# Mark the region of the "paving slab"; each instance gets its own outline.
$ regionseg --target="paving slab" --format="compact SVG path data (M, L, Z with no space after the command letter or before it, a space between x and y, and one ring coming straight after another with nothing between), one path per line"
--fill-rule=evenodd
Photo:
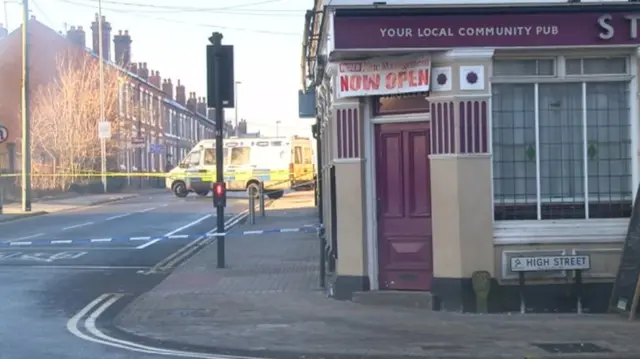
M255 236L227 237L227 269L216 269L216 245L209 246L173 272L166 280L149 292L138 297L114 319L116 328L129 334L183 347L206 348L214 352L279 358L526 358L640 358L639 323L628 321L618 315L532 314L501 314L479 315L430 311L425 309L388 306L367 306L352 302L330 299L319 286L319 241L314 233L286 233ZM241 230L301 226L313 223L317 216L312 197L288 196L275 202L265 218L258 218L255 225L245 225Z

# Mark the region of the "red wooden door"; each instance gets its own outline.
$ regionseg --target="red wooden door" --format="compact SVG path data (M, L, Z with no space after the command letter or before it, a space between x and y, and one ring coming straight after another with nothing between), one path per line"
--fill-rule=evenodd
M430 150L430 128L427 122L387 124L376 125L376 172L378 223L379 275L380 287L384 289L405 290L430 290L433 276L432 241L432 221L430 179L430 166L428 157Z

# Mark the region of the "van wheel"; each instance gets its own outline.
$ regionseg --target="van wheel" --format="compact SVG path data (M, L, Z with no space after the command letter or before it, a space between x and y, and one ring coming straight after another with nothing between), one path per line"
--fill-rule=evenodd
M184 182L180 181L176 181L172 186L172 190L175 195L180 198L184 198L188 195L188 191Z

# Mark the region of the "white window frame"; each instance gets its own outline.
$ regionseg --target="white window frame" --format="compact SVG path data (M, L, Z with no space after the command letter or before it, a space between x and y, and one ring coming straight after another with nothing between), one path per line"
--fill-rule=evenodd
M578 243L619 243L624 241L629 218L611 218L609 219L577 219L555 220L548 219L524 220L494 220L494 245L522 245ZM519 78L497 77L491 77L491 84L518 83L535 83L536 121L536 142L538 142L538 86L542 83L557 83L578 82L582 83L583 105L586 100L586 83L601 81L605 82L626 81L629 85L629 110L631 137L631 178L632 202L635 198L639 176L638 153L639 120L638 115L638 61L640 53L633 53L626 52L620 56L628 57L628 74L622 75L565 75L565 56L556 56L556 76L518 77ZM539 157L536 153L536 177L538 217L540 219L540 178ZM610 54L597 56L571 56L571 58L589 58L618 57L619 54ZM583 124L586 119L586 106L583 106ZM495 198L492 193L492 213L494 212ZM585 195L585 201L588 201L588 195ZM585 209L588 217L588 205ZM546 56L538 59L550 58Z

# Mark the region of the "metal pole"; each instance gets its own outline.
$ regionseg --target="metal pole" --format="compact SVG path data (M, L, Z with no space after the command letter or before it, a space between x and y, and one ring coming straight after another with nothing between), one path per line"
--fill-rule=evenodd
M261 218L266 216L265 209L265 191L264 182L262 181L260 182L259 199L259 208Z
M251 225L255 224L255 196L252 194L250 194L249 199L249 221Z
M142 99L141 93L140 82L137 82L135 98L137 99L136 103L138 107L137 108L137 136L136 144L137 148L136 149L138 156L138 172L141 173L142 169L143 148L141 148L139 143L137 143L141 137L142 131L142 107L141 103ZM139 188L142 188L142 178L140 175L138 178L138 184Z
M22 161L22 176L21 180L22 192L22 210L26 212L31 212L31 155L30 151L31 147L29 102L30 90L29 78L30 72L29 67L28 34L29 11L28 0L23 0L23 15L22 38L22 97L21 105L22 139L21 143Z
M221 93L221 89L222 85L220 80L221 68L221 51L223 35L218 32L213 32L211 39L214 49L214 93L216 136L216 182L220 183L224 182L223 149L224 123L224 112ZM217 239L217 268L225 268L225 236L219 236ZM216 227L218 233L225 233L224 206L218 206L216 215L217 223Z
M4 186L2 181L5 179L0 179L0 215L4 214L3 213L4 191ZM1 175L1 171L0 173Z
M238 108L239 110L238 103L239 103L238 98L239 98L238 93L238 85L242 83L240 81L236 81L234 84L234 88L235 102L234 106L235 116L235 136L239 138L239 130L238 125L239 119Z
M105 59L103 58L104 54L103 47L103 32L102 11L101 0L98 0L98 20L99 64L100 110L100 117L99 121L105 121L105 113L104 90L104 63ZM104 193L107 193L106 163L106 139L102 138L100 139L101 145L101 174L104 191Z

